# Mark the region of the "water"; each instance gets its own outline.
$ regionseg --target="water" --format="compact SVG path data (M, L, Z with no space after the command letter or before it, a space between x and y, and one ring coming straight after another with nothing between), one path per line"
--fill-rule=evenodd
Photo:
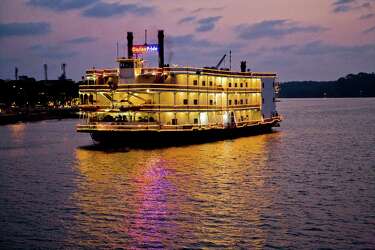
M320 248L348 249L375 248L375 98L369 99L340 99L282 100L278 107L285 120L275 133L204 144L154 149L101 150L87 145L93 144L87 134L78 134L73 130L77 120L48 121L4 126L0 127L0 248L85 248L89 249L108 248L250 248L254 249L275 248L315 249Z

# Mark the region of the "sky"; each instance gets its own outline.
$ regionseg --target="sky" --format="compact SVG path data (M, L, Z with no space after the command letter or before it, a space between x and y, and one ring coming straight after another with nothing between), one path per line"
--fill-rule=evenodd
M89 67L116 68L117 42L119 46L119 55L124 57L126 49L126 32L133 30L136 44L144 44L144 30L148 31L148 43L157 43L157 30L164 29L166 38L165 51L166 63L184 66L215 66L224 54L228 55L222 67L229 67L229 50L232 51L232 70L239 70L241 61L246 59L248 68L254 71L275 72L279 75L280 81L305 80L335 80L350 73L375 72L375 0L203 0L28 0L0 0L0 79L14 79L14 68L18 67L20 75L27 75L40 79L44 79L43 64L48 64L48 79L56 79L61 73L61 64L66 63L67 77L78 81ZM146 55L147 65L157 66L157 54Z

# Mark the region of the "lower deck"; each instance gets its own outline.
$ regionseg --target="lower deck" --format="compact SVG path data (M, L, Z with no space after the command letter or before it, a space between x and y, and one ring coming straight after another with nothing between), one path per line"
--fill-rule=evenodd
M85 124L81 124L77 125L77 132L84 132L88 133L99 132L125 132L148 131L158 132L179 131L189 131L210 130L214 129L218 130L237 129L245 127L250 127L269 124L278 124L281 120L281 116L276 116L271 118L260 121L246 122L239 122L227 125L221 124L200 125L196 124L172 125L159 124L156 122L92 122Z
M97 143L111 145L128 145L149 146L174 145L196 143L206 142L251 135L254 134L266 133L272 131L272 127L276 127L279 126L280 119L273 119L268 121L260 122L256 124L233 127L191 127L187 128L179 127L160 127L158 128L154 127L131 129L128 127L120 127L124 125L114 125L98 126L98 124L94 125L78 125L77 130L79 132L83 132L90 133L93 140Z

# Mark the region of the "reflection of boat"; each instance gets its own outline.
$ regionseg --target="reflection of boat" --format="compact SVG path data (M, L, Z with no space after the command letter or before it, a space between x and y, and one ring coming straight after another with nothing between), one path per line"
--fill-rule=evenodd
M128 32L128 58L118 58L119 69L91 69L86 72L86 81L80 87L81 110L85 118L85 122L77 126L77 131L90 133L93 139L100 142L137 142L154 140L161 142L171 139L175 141L179 139L184 140L208 138L212 139L243 135L253 132L262 132L278 125L281 119L276 111L275 94L277 87L277 77L275 73L265 73L246 71L246 62L241 62L241 72L234 72L227 69L218 69L220 63L214 68L167 67L164 63L164 31L158 31L158 46L152 45L151 52L158 48L159 58L159 68L143 68L143 58L133 58L133 53L150 51L146 48L140 49L139 45L133 45L133 34Z
M79 184L72 195L72 200L79 210L75 214L75 221L82 222L70 228L68 242L74 242L80 236L95 235L95 241L90 237L80 237L80 247L89 249L101 247L135 249L150 247L171 249L190 248L226 248L263 249L269 238L269 228L264 226L264 215L268 212L268 208L274 205L275 199L280 192L278 186L270 186L267 180L279 177L277 171L269 171L269 159L278 149L281 132L246 138L195 145L152 150L132 150L112 148L103 150L90 146L76 148L75 168L78 173L75 181ZM196 245L204 238L211 245Z

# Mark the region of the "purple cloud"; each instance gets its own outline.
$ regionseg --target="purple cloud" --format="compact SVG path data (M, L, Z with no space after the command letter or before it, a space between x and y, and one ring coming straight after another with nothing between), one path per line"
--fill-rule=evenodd
M43 22L21 22L17 23L0 23L0 38L2 37L17 36L29 36L42 35L47 34L51 32L51 28L49 23Z
M248 40L263 38L274 38L278 37L278 38L286 36L290 34L301 33L316 33L325 31L328 29L321 26L311 25L302 25L296 22L293 22L289 20L268 20L252 24L241 24L235 27L234 29L238 36L243 39Z
M368 10L372 8L370 1L374 1L372 0L336 0L333 4L334 10L333 8L333 12L338 13L343 13L347 12L362 9L366 9Z
M364 34L366 34L370 33L375 32L375 26L373 26L363 31Z
M83 16L90 17L102 18L106 18L111 17L117 15L121 15L132 14L140 16L144 16L144 15L152 13L155 9L154 7L146 6L140 6L136 4L128 4L112 3L108 3L100 2L82 12Z
M368 13L370 14L365 14L359 17L360 20L365 20L375 17L375 14L373 13Z
M80 44L93 42L97 40L97 38L86 36L82 36L84 37L79 37L71 39L65 41L64 43L71 44Z
M197 21L198 25L196 29L197 32L205 32L210 31L214 29L216 24L222 17L223 16L214 16L212 17L204 18L200 19Z
M196 19L196 16L188 16L186 17L185 17L179 20L178 23L179 24L181 24L193 21Z
M83 8L99 1L100 0L30 0L26 3L31 6L44 8L49 9L55 11L64 11Z

